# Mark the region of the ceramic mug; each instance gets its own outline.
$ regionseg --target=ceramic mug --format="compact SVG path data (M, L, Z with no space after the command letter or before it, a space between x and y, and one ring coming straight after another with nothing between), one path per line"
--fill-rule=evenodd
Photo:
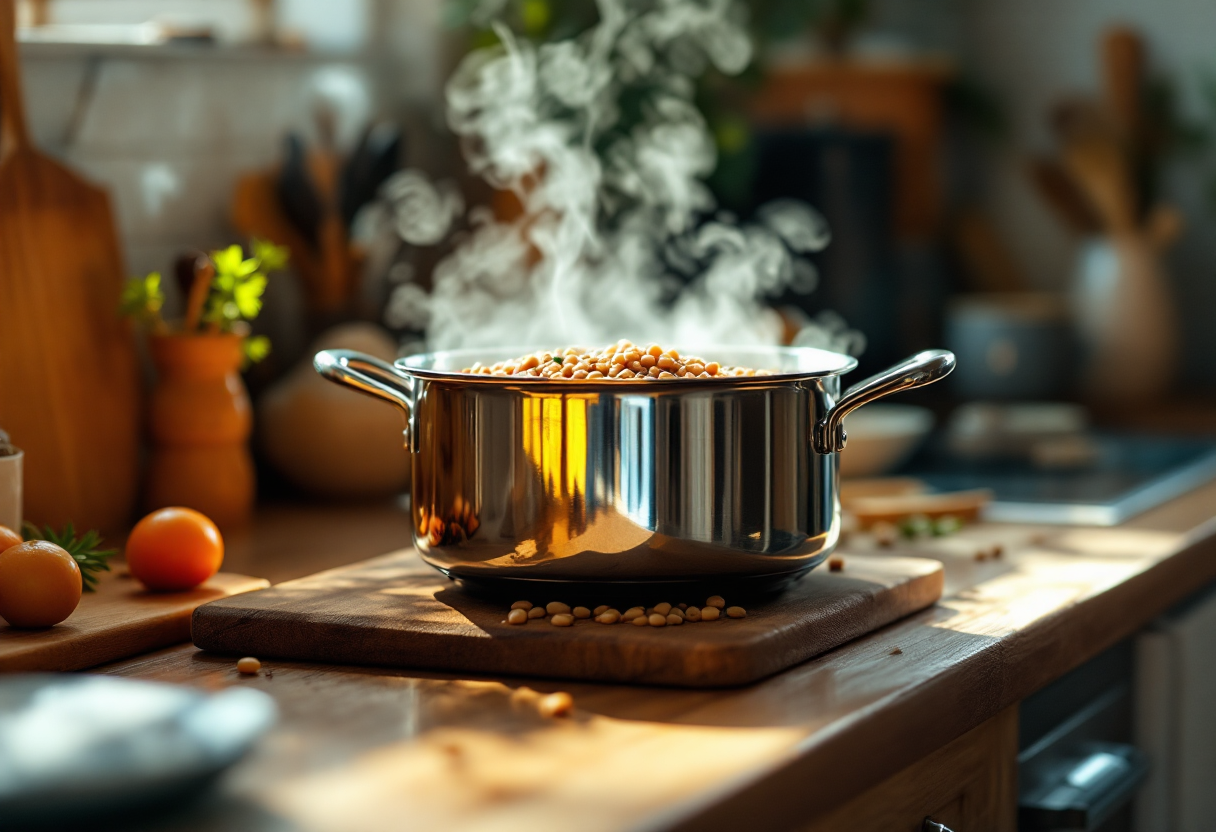
M20 533L22 518L22 490L23 452L13 447L13 453L0 455L0 524Z

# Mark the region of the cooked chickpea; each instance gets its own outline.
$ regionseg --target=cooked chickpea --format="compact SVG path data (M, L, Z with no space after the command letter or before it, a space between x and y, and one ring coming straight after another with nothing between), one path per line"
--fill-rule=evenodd
M586 619L591 617L591 612L587 607L581 606L575 606L572 611L573 616L577 619Z
M548 603L545 608L547 613L551 615L560 614L569 614L571 610L570 606L561 602L554 601Z
M651 627L662 627L667 625L667 620L666 616L655 613L648 616L648 622Z
M528 612L522 609L512 609L509 613L507 619L508 623L515 625L519 625L526 624L528 620Z
M746 611L744 608L737 606L731 606L726 609L726 615L731 618L739 619L746 617Z
M611 608L607 605L599 605L593 609L593 614L597 616L602 614Z
M545 608L541 607L534 607L526 612L529 619L536 619L545 617L546 613Z
M726 606L725 602L722 596L715 595L707 599L706 606L721 609Z
M564 627L572 626L574 622L574 616L568 613L560 613L552 616L550 622L553 626Z
M686 620L691 623L699 622L702 618L701 610L694 606L688 608L684 613Z
M662 602L655 605L654 612L662 615L666 615L672 610L672 605L667 602Z
M770 370L723 366L718 362L708 362L697 356L681 356L678 350L652 344L643 349L623 338L615 344L601 349L590 349L583 347L565 347L555 351L542 351L488 365L477 362L461 370L462 373L497 376L523 376L556 380L650 380L656 378L732 378L771 375Z
M542 697L537 704L537 709L541 716L548 717L565 717L573 710L573 697L567 692L556 692Z
M630 621L634 619L646 615L644 608L640 607L633 607L627 610L626 610L623 616L625 620Z
M631 620L627 619L631 623L636 626L647 626L649 623L649 618L646 616L638 616Z
M261 661L254 657L243 657L237 661L236 668L240 674L247 675L253 675L258 673L261 668Z
M707 606L700 610L700 621L713 621L718 619L720 614L719 608L711 606Z
M533 606L532 602L524 600L514 602L511 606L511 610L522 610L526 612L534 607Z
M608 610L596 616L595 620L601 624L614 624L621 620L620 614L615 610Z
M666 624L672 626L682 625L684 622L684 618L674 612L666 616Z

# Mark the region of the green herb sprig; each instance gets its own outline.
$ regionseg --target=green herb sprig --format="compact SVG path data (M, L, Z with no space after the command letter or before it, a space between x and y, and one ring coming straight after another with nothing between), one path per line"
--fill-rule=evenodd
M168 324L161 315L165 300L161 275L155 272L128 280L122 292L120 311L155 332L179 331L192 332L200 330L216 333L247 332L247 322L256 318L262 309L264 295L270 274L285 268L289 258L289 249L255 237L250 246L253 255L246 257L243 247L237 244L210 252L199 264L207 264L205 269L197 267L184 322ZM242 340L246 364L262 360L270 353L270 340L264 336L253 336Z
M117 554L117 549L101 549L102 539L98 531L90 530L78 538L71 522L64 526L61 532L57 532L49 525L41 529L27 521L23 526L23 535L26 540L44 540L62 548L70 554L77 563L81 571L83 590L87 592L95 592L99 571L110 571L109 559Z
M164 325L161 315L165 297L161 283L162 279L160 272L153 272L142 278L132 278L125 285L122 292L120 304L121 314L131 317L145 325L157 329L163 329Z

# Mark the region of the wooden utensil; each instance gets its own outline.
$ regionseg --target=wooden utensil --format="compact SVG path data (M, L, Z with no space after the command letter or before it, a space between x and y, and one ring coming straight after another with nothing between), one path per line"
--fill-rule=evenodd
M977 290L987 292L1009 292L1026 290L1030 285L988 215L978 210L969 210L959 214L954 223L954 245L960 259L964 265L967 279Z
M972 490L937 494L911 494L862 497L851 499L848 510L854 514L862 528L867 528L878 522L895 523L912 516L921 515L934 519L951 516L963 521L974 521L978 519L983 509L992 499L994 493L987 489Z
M96 592L84 594L79 606L65 622L54 627L37 630L14 629L0 622L0 672L66 671L79 670L187 641L190 637L190 617L194 609L204 603L238 593L265 588L269 583L262 579L220 572L193 590L170 593L153 593L125 574L114 572L101 575Z
M1094 134L1086 136L1076 135L1066 143L1063 151L1065 167L1073 177L1098 216L1105 231L1114 235L1126 235L1135 232L1137 226L1136 193L1128 158L1120 144L1106 137Z
M125 524L136 500L140 401L136 359L130 326L117 315L123 269L107 194L31 146L21 98L13 0L0 0L0 422L25 453L25 517L37 523L60 525L71 520L80 528L117 529Z
M1107 29L1101 42L1101 59L1105 99L1121 135L1131 150L1139 144L1142 120L1142 99L1146 57L1145 45L1139 33L1130 27L1116 25Z
M1063 167L1054 159L1040 157L1031 160L1027 167L1028 175L1041 196L1055 211L1058 217L1075 234L1087 236L1098 233L1101 229L1100 222L1085 193L1079 190L1077 184Z
M1184 229L1185 223L1182 213L1173 205L1159 203L1151 209L1145 223L1145 230L1149 240L1157 249L1164 250L1173 244L1181 235Z
M341 663L356 663L482 673L568 678L685 687L721 687L746 684L794 665L935 603L943 588L943 568L936 560L845 554L843 571L816 570L778 597L747 607L747 617L656 628L578 620L569 628L554 627L546 619L515 626L504 621L513 599L487 600L469 595L419 561L414 550L403 551L198 607L192 621L192 636L197 647L223 653ZM557 599L562 590L540 588L536 604ZM645 597L664 590L643 589L639 603L658 603ZM701 602L705 599L671 597L669 601Z

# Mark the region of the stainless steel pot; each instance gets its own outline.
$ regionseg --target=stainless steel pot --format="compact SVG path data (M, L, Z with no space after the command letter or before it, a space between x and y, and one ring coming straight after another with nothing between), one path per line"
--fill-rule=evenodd
M847 440L841 423L848 412L876 398L936 381L954 369L954 355L942 350L925 351L840 393L840 376L857 366L849 356L808 348L719 348L712 357L725 363L771 369L774 375L724 379L649 381L569 381L462 374L456 371L477 361L492 363L529 351L517 348L442 352L410 356L391 365L349 350L318 352L314 366L324 377L398 405L407 416L406 445L413 453L412 514L415 544L424 561L449 576L473 583L506 581L625 582L785 581L802 574L824 560L837 543L841 524L837 487L838 454Z

